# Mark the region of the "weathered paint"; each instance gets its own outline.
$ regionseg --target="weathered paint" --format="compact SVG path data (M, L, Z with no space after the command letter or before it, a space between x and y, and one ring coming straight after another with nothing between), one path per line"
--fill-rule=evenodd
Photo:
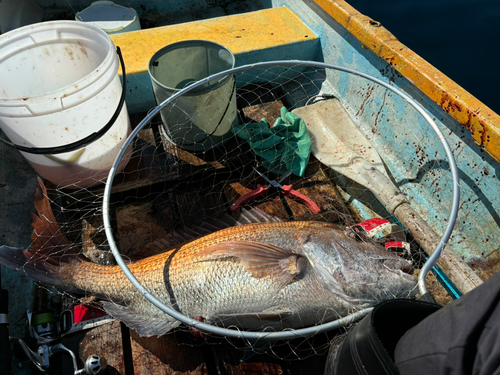
M156 51L170 44L185 40L207 40L223 45L233 52L236 57L236 64L241 65L255 61L297 59L311 60L315 58L319 49L316 36L295 14L285 7L280 7L247 13L183 24L167 26L115 35L110 36L115 45L120 47L125 61L126 69L128 76L128 90L127 105L129 112L133 113L150 110L155 104L148 72L149 60Z
M453 248L466 260L495 258L500 240L500 201L498 197L500 164L481 147L477 145L472 133L438 103L406 77L387 61L381 58L314 1L284 0L273 2L273 6L287 5L320 38L322 54L320 59L328 63L344 66L392 83L419 103L434 117L454 152L461 180L461 195L459 217L450 242ZM451 177L441 145L424 119L402 99L360 77L332 71L327 73L328 80L323 83L323 91L332 93L340 99L357 125L378 151L399 188L406 193L413 207L438 233L442 233L448 220L452 194ZM373 203L373 199L359 196L359 186L342 183L350 197L349 202L356 205L358 213L369 212L361 205ZM388 216L384 211L378 211L383 216Z
M241 54L259 50L269 49L291 44L311 41L317 38L297 16L286 7L271 9L220 18L206 20L185 24L167 26L114 35L110 36L114 43L122 49L123 56L127 63L127 70L130 75L147 72L149 60L154 53L165 46L184 40L207 40L221 44L228 48L235 54Z
M460 254L469 260L495 253L500 237L499 220L500 204L496 196L500 186L497 176L498 163L482 151L473 135L450 113L443 111L442 104L429 95L412 79L405 76L397 69L402 63L394 64L394 60L380 58L379 53L388 49L379 45L382 38L392 39L391 45L400 44L388 31L343 3L348 12L337 3L331 3L335 12L327 12L312 0L304 1L286 0L272 3L275 8L247 14L191 23L188 28L186 24L148 30L112 37L123 50L129 73L128 84L133 93L129 109L132 113L141 110L146 110L154 106L149 77L145 72L150 54L165 45L179 40L199 38L199 29L212 30L214 34L203 34L203 38L226 45L235 53L238 65L260 61L286 59L313 59L348 67L391 82L418 101L433 115L452 146L459 167L462 187L461 209L451 243ZM447 222L451 198L451 179L444 163L443 149L423 119L402 100L360 78L328 71L327 87L341 99L357 124L378 150L399 187L407 194L414 208L441 234ZM461 97L471 96L401 44L401 49L412 55L413 60L421 60L419 64L435 71L435 75L450 87L455 86L465 93ZM130 48L150 48L149 53L144 50L136 56L141 59L142 73L134 72L133 55L127 55L127 43L118 43L120 39L131 43ZM150 37L154 40L160 30L173 39L161 39L161 44L146 47ZM352 201L358 203L358 212L367 212L362 205L366 200L358 200L355 185ZM373 28L375 43L365 40ZM350 24L348 14L359 20ZM358 25L351 33L344 25L351 27ZM314 38L304 38L305 31ZM429 80L419 80L429 87ZM405 138L405 129L412 129ZM241 28L248 32L240 35ZM304 46L308 46L308 51L304 54ZM268 38L270 31L274 34L272 38ZM286 51L277 51L285 46ZM433 165L442 165L437 170ZM146 39L134 39L140 36Z
M363 47L373 52L399 72L448 113L471 132L474 142L484 149L498 161L500 161L500 116L445 75L404 45L398 41L396 37L374 20L360 13L343 0L313 0L315 2L359 41Z

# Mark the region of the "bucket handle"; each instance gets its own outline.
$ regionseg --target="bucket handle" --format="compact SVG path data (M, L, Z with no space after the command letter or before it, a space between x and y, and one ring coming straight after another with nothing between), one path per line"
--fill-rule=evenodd
M0 142L19 151L20 151L32 154L59 154L77 150L101 138L113 125L120 114L125 101L126 91L126 75L125 66L120 48L121 47L115 47L120 61L123 79L122 87L122 91L118 106L113 115L106 125L98 131L93 133L86 137L75 142L66 145L51 147L46 147L42 148L38 147L27 147L14 144L4 139L0 138Z

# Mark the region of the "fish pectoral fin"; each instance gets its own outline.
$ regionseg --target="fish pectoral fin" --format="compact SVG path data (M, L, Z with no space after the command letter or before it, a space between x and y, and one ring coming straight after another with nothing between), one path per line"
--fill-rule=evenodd
M249 272L256 278L270 277L276 279L280 286L285 286L302 275L307 267L308 261L305 257L274 245L251 241L230 241L212 246L198 253L199 256L205 256L212 255L218 258L231 257L239 258L245 270Z
M166 314L161 318L156 318L149 316L140 315L131 308L106 301L101 301L102 304L106 312L116 319L122 322L130 328L134 330L142 337L161 336L180 325L180 321L173 318Z

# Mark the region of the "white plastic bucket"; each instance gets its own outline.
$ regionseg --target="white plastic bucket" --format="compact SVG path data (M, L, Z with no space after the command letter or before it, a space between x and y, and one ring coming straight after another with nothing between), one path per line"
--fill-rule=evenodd
M237 112L235 79L234 75L228 75L192 90L181 96L160 111L163 123L162 134L171 142L181 148L192 151L204 151L221 145L234 135L230 128L238 122ZM156 52L150 60L148 67L157 104L161 103L174 94L190 84L214 74L233 68L235 63L234 55L225 47L216 43L200 40L188 40L169 45Z
M94 26L98 27L104 31L109 35L126 32L140 30L141 28L139 18L136 12L133 8L129 8L116 4L112 1L95 1L88 7L80 12L76 12L75 19L78 21L85 22Z
M54 21L35 24L16 29L0 36L0 127L14 144L29 147L54 147L73 143L100 130L111 118L118 105L122 89L118 71L119 63L115 48L108 35L97 27L74 21ZM79 187L88 187L105 179L115 158L131 131L128 113L124 105L117 119L109 130L98 140L78 150L55 155L38 155L21 152L39 175L60 186ZM129 153L121 163L121 168L128 162Z

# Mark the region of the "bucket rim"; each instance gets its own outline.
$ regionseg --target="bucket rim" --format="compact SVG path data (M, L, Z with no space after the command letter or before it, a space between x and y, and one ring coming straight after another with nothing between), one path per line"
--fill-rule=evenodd
M10 31L0 35L0 64L6 59L20 52L29 48L22 46L17 50L13 52L8 52L3 56L2 51L3 47L20 41L24 39L31 39L33 47L42 44L38 41L35 41L31 36L38 32L44 32L52 30L57 26L65 28L72 31L86 29L99 35L103 45L108 47L106 55L99 65L84 77L58 89L30 97L8 97L0 96L0 107L27 107L31 104L37 104L54 101L54 93L57 93L60 99L73 95L87 88L105 76L111 70L116 71L106 82L102 84L103 88L107 86L117 73L119 64L114 45L106 32L96 26L73 20L57 20L53 21L48 21L27 25ZM63 106L62 110L70 108L77 104L67 106ZM90 98L87 98L81 101L84 102ZM59 39L63 41L66 39ZM91 79L88 78L92 75Z
M154 53L150 59L148 65L148 73L151 80L157 85L162 88L173 92L174 93L185 89L187 87L180 88L180 89L167 86L158 81L152 74L152 69L154 61L167 52L175 49L180 45L198 45L201 43L211 44L227 51L231 57L231 68L224 70L229 70L234 69L236 60L232 51L227 47L221 44L212 41L200 39L192 39L188 40L184 40L169 44L163 47ZM209 83L207 87L198 87L185 93L186 96L198 95L213 90L215 86L219 85L228 81L232 76L230 73L212 84ZM198 80L194 80L192 83L198 82Z

